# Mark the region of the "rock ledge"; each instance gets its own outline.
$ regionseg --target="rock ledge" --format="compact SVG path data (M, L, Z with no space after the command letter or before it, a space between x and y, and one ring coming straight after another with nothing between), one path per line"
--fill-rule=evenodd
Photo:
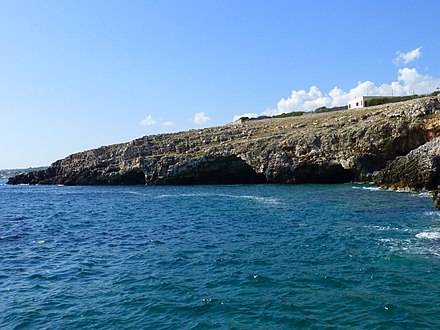
M146 136L127 143L101 147L71 155L54 163L45 170L15 176L9 180L8 184L118 185L200 184L235 183L337 183L355 181L372 181L385 188L397 188L434 190L439 186L438 159L440 128L440 102L438 97L429 97L410 101L360 109L306 115L297 117L238 122L219 127L177 133Z

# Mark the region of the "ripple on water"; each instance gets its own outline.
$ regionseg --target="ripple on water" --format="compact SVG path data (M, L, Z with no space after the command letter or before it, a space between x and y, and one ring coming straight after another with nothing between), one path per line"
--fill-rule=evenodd
M273 197L266 197L247 195L220 194L200 193L193 193L189 194L185 193L186 194L178 194L174 195L166 194L155 196L155 198L160 199L168 199L191 198L214 198L218 197L228 199L233 199L246 200L264 204L273 205L281 205L282 203L277 199Z
M168 328L271 329L340 327L345 328L420 328L421 324L440 329L440 300L438 293L440 231L436 228L440 213L435 211L428 198L414 198L415 194L399 194L367 186L344 185L267 185L172 187L50 187L40 186L0 187L0 256L0 328Z

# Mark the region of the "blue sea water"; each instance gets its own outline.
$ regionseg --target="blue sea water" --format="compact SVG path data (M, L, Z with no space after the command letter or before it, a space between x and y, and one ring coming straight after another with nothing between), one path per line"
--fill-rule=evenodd
M301 328L374 329L440 329L440 213L436 211L428 195L382 191L368 185L349 184L337 185L247 185L223 186L113 187L12 186L0 184L0 329L297 329Z

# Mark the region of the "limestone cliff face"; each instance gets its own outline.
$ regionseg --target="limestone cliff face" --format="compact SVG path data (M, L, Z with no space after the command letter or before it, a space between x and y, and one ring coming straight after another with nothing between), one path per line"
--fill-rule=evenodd
M388 163L386 167L382 170L373 174L374 182L382 187L390 189L397 189L418 190L433 191L440 185L440 137L423 145L404 156L399 157Z
M67 185L178 184L245 183L275 182L280 183L335 183L359 180L371 180L373 172L384 168L389 161L408 153L440 135L439 117L440 103L438 98L425 98L406 102L354 110L320 114L312 114L291 118L245 121L214 128L169 134L146 136L128 143L102 147L72 155L55 162L46 170L17 176L9 180L9 184L63 184Z
M440 210L440 138L437 138L432 141L428 142L404 156L399 157L389 162L385 168L373 174L374 183L386 189L398 189L422 191L431 191L435 206Z

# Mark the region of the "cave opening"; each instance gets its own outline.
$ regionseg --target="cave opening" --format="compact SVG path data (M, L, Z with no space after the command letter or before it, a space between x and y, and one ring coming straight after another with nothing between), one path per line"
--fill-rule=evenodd
M195 166L181 172L174 176L170 176L162 179L158 184L194 185L215 184L256 184L269 183L264 174L256 173L253 168L240 158L235 156L234 156L211 159L200 162Z

